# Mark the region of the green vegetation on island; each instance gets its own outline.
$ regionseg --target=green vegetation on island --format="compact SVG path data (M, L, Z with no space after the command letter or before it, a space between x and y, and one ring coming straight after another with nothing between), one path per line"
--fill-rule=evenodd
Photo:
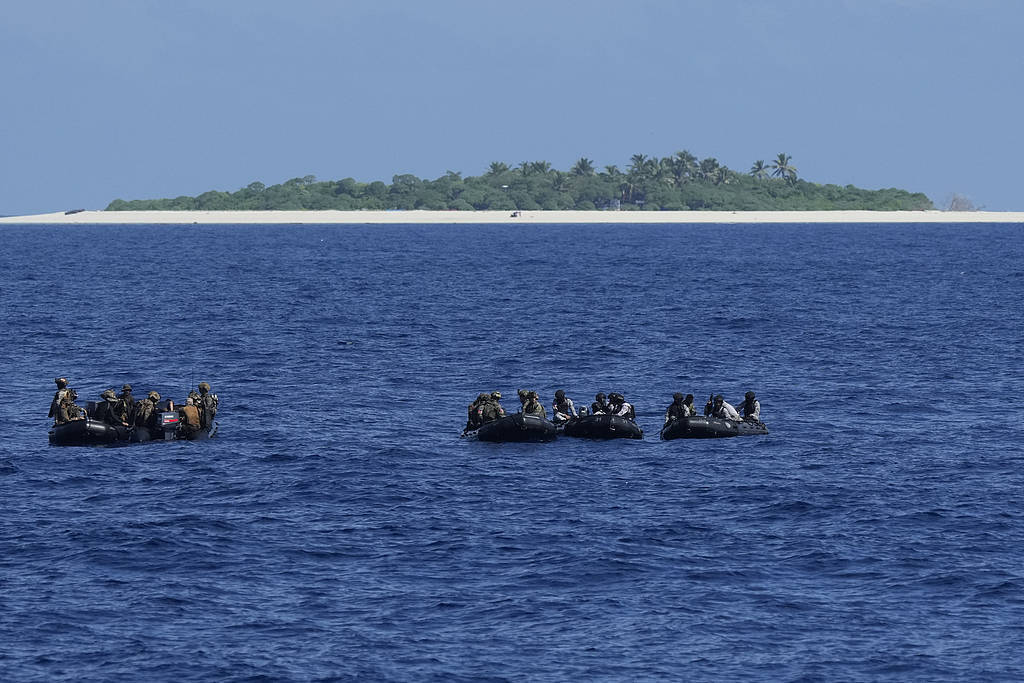
M597 171L592 160L581 157L568 172L554 170L547 161L524 162L515 167L494 161L483 175L467 177L452 171L432 181L407 174L393 176L391 184L378 181L366 183L347 178L336 181L319 181L312 175L268 187L257 181L235 192L209 191L195 197L147 200L113 200L107 211L176 210L593 210L706 210L741 211L802 210L923 210L936 208L926 195L898 189L867 190L848 185L818 184L800 180L788 154L779 154L773 162L755 161L748 173L735 172L712 158L700 160L685 150L664 158L633 155L625 172L612 165Z

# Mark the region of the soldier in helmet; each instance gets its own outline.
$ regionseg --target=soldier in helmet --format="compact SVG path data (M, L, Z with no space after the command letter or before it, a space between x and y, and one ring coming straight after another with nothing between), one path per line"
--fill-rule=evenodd
M122 391L118 398L123 401L127 418L127 422L131 425L134 421L134 414L136 402L132 395L132 388L130 384L124 384L122 387Z
M62 400L68 392L68 381L65 377L60 377L53 380L57 386L57 390L54 395L49 411L48 416L55 419L59 423L58 411Z
M199 412L201 427L208 430L213 424L219 404L219 400L216 394L210 393L211 388L209 383L204 381L199 383L198 387L199 391L199 399L195 403Z
M552 405L553 415L553 420L556 424L566 422L572 418L578 417L577 411L572 400L566 396L564 390L560 389L555 392Z
M602 392L598 392L595 396L595 400L592 404L590 412L595 415L609 413L609 407L606 401L606 395Z
M608 395L609 403L609 407L608 411L612 414L624 417L635 422L635 411L632 405L625 401L624 395L614 392Z
M136 427L151 427L157 404L161 401L161 395L155 391L150 391L145 400L137 402L134 415L134 423Z
M481 410L481 417L482 423L490 422L505 417L505 412L500 403L501 393L498 391L493 391L487 398Z
M180 418L180 424L184 435L187 439L201 430L200 420L200 413L191 395L186 400L185 405L181 406L178 410Z
M523 405L522 413L527 414L532 414L546 419L546 412L543 406L539 400L539 394L535 391L529 391L526 395L526 401Z
M94 418L107 424L113 426L128 426L126 413L123 402L118 398L113 389L109 389L102 392L100 396L103 400L97 407Z
M673 403L666 409L665 420L666 424L672 420L688 417L695 416L696 412L693 403L693 394L688 394L684 397L682 393L678 392L673 394Z
M489 395L481 392L472 403L468 405L467 414L467 422L463 435L478 428L483 424L483 412L484 406L489 399Z
M760 422L760 404L752 390L745 393L744 401L739 404L739 409L742 414L745 421L754 422Z
M79 396L73 388L67 388L62 395L56 410L55 419L55 424L61 424L72 421L83 419L83 411L75 402Z

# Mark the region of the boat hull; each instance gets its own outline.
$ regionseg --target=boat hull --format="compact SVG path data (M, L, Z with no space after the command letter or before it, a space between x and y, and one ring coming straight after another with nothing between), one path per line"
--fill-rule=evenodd
M572 437L604 440L621 438L634 439L643 439L643 430L634 422L622 416L603 414L595 414L571 419L562 426L563 435Z
M554 424L540 416L516 413L482 425L477 431L477 438L482 441L495 442L546 442L554 440L558 434Z
M707 417L695 416L673 420L664 426L661 431L662 440L709 438L724 438L740 436L765 435L769 432L764 423L745 421L739 421Z

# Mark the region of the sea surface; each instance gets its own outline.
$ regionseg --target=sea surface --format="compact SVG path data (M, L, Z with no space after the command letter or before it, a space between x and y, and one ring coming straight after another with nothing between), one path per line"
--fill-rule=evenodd
M0 681L1022 681L1024 672L1024 225L248 226L3 226L0 239ZM46 412L61 374L85 401L124 383L179 399L202 380L220 396L219 436L207 442L164 442L116 448L50 447ZM597 391L623 393L636 407L643 441L492 444L459 438L469 402L481 391L500 390L510 411L518 388L536 389L548 406L556 388L587 405ZM660 442L658 431L674 391L738 400L754 389L771 434L739 439Z

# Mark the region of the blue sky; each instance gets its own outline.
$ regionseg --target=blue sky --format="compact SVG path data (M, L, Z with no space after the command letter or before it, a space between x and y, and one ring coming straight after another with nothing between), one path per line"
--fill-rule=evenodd
M545 160L564 170L580 157L625 167L634 152L664 157L684 148L744 172L755 160L790 154L802 178L817 182L920 191L942 206L955 191L990 210L1024 210L1019 165L1024 156L1021 114L1024 109L1024 3L1013 0L612 0L565 1L413 0L222 0L60 0L8 3L0 27L0 90L4 125L0 127L0 215L104 207L112 200L194 195L212 189L232 191L258 180L268 185L311 174L328 179L386 180L401 172L432 179L450 170L478 176L493 161Z

